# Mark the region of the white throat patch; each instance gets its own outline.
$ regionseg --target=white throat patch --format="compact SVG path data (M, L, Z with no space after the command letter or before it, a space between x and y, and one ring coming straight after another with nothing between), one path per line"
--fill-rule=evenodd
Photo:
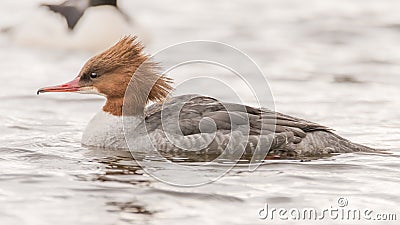
M93 94L102 96L107 97L104 94L100 93L98 89L94 87L83 87L76 93L85 94Z

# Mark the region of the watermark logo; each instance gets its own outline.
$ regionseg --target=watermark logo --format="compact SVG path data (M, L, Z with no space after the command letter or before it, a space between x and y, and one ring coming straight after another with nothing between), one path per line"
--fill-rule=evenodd
M271 207L267 202L263 208L259 209L258 214L259 219L268 221L277 220L295 220L307 220L311 221L324 220L361 221L361 220L370 221L394 221L398 220L398 216L396 213L378 212L368 208L361 209L359 208L353 208L349 206L349 202L347 198L339 197L336 205L325 208L319 209L310 207L308 208L279 208Z
M339 207L344 207L348 206L348 200L345 198L342 197L338 199L337 202Z
M139 159L146 155L145 159L138 162L148 174L159 180L172 185L188 187L200 185L212 182L224 175L238 163L244 154L251 155L248 165L250 172L254 170L262 163L275 139L275 113L270 113L268 118L263 119L263 114L249 111L245 104L251 101L256 109L264 107L274 111L274 102L268 82L260 69L250 57L234 47L219 42L207 41L192 41L171 46L155 54L138 68L132 77L131 82L126 91L123 110L123 121L125 137L128 146L134 158ZM165 102L150 106L139 122L127 116L134 107L130 104L134 99L156 94L153 87L157 85L157 80L145 73L153 72L149 66L154 66L154 62L160 62L161 75L178 78L174 86L175 90L171 93ZM177 163L166 156L181 157L185 155L203 155L207 156L216 155L212 160L207 160L193 164ZM150 81L154 83L145 90L140 84L147 85ZM208 99L197 95L213 97ZM181 74L185 72L181 77L174 74ZM254 127L256 122L258 126Z

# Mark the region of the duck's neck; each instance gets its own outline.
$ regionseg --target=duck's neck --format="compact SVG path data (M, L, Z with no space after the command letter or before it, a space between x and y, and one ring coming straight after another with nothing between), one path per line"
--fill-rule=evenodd
M121 115L128 116L133 116L138 117L142 116L144 111L145 103L139 103L139 105L136 101L135 104L132 104L128 103L129 101L124 102L124 98L120 97L118 98L107 98L107 100L104 106L103 107L103 111L110 114L114 116L123 116Z

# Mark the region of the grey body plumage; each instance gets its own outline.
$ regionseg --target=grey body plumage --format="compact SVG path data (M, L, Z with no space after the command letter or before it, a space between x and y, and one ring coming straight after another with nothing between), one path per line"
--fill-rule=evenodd
M374 149L354 143L335 134L328 128L319 124L279 113L266 109L260 109L233 103L223 103L213 98L193 95L185 95L172 98L163 103L157 103L147 108L145 120L147 133L153 134L153 143L160 152L185 152L198 151L198 146L202 146L201 152L220 154L224 151L230 139L236 146L241 145L245 155L250 156L261 148L268 148L261 151L269 151L268 155L277 156L281 158L296 158L326 155L331 153L366 152L374 151ZM177 146L165 135L172 133L181 147L187 145L187 149ZM202 145L209 143L206 147Z

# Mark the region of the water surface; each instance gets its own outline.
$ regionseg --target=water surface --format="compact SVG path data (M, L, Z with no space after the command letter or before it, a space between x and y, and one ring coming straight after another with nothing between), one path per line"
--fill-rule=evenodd
M169 45L189 40L204 39L224 42L240 49L254 59L269 80L278 111L311 120L334 128L338 134L365 145L392 150L392 155L360 154L346 154L308 162L290 161L273 161L250 173L243 167L236 168L215 183L194 188L181 188L164 184L147 175L131 158L129 153L87 148L80 145L81 134L90 118L99 110L104 101L100 97L63 94L36 96L35 92L40 87L70 80L75 76L84 62L92 53L54 49L30 48L14 45L3 35L0 39L0 80L2 85L0 92L0 218L1 224L162 224L309 224L309 221L263 221L258 218L259 209L266 203L273 207L296 208L314 207L318 209L337 207L339 197L347 199L349 208L372 209L378 213L397 213L400 220L399 204L400 198L399 174L400 106L398 98L400 79L400 26L399 1L359 0L322 1L274 0L228 1L172 1L126 1L122 4L126 11L151 31L153 38L146 51L153 53ZM8 26L27 19L26 15L35 9L36 1L4 1L0 10L0 26ZM327 220L316 224L342 224L340 220ZM206 74L204 70L194 68L190 71L194 74ZM209 84L198 84L198 88L210 89ZM178 74L174 74L176 80L183 79ZM169 171L172 175L180 171Z

